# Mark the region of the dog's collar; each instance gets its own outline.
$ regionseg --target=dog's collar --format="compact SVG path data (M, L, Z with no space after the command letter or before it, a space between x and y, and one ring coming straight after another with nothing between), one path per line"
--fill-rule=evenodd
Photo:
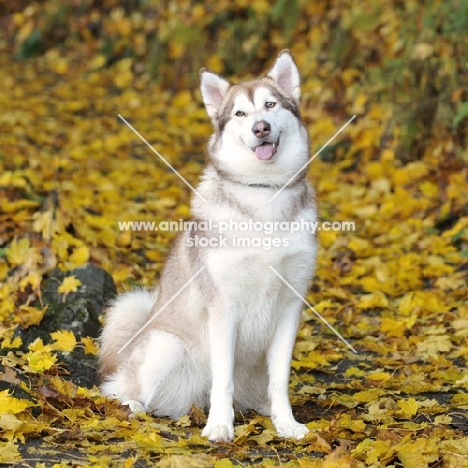
M246 184L236 180L230 179L229 180L235 183L237 183L248 187L259 188L269 188L277 190L281 189L284 190L290 189L294 187L299 183L303 181L303 178L300 178L287 185L278 185L260 184L262 183L254 184Z
M227 174L221 169L214 167L215 171L217 172L218 176L234 184L244 185L244 187L261 188L266 188L278 190L281 189L285 190L290 189L296 186L296 185L304 180L304 177L300 177L300 175L291 183L285 186L284 185L256 184L247 184L231 177Z
M283 185L274 185L258 183L254 183L248 184L235 179L229 176L223 171L217 168L216 167L216 171L220 177L232 183L238 184L242 185L246 187L259 188L268 188L277 190L283 188L283 190L293 188L297 184L303 180L303 178L296 179L294 182L285 186Z
M249 187L262 188L280 188L280 187L275 185L261 184L243 184L242 182L234 181L239 183L245 185Z

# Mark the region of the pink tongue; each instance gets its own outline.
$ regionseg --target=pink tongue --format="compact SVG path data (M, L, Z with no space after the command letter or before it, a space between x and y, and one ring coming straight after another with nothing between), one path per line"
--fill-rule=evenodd
M275 149L272 144L268 143L255 147L255 153L258 159L263 160L267 160L271 158L275 152Z

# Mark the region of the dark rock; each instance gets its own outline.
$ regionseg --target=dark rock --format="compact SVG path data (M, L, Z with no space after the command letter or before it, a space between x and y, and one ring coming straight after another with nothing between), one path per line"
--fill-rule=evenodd
M117 293L115 285L110 274L95 265L88 264L70 271L63 272L57 269L51 272L42 289L42 303L48 307L40 324L23 329L20 325L15 331L15 336L21 336L25 350L37 338L41 338L45 344L52 342L51 333L61 330L68 330L73 332L77 340L87 337L98 337L101 327L100 317L105 306ZM82 349L77 348L71 353L59 353L59 357L65 368L69 373L70 379L79 385L92 386L96 383L96 360L94 356L85 355ZM58 289L64 278L70 276L74 276L80 280L81 284L77 291L66 295L59 293Z
M98 337L101 326L99 318L105 306L117 293L112 277L104 270L92 264L88 264L66 272L56 269L51 272L42 289L42 303L49 306L40 324L36 326L31 326L26 329L18 327L15 334L22 337L24 347L26 347L38 337L42 339L45 344L52 341L50 333L60 330L69 330L73 332L78 341L85 336ZM80 280L82 284L78 288L77 292L73 292L66 295L59 293L58 289L64 278L70 276L74 276Z
M74 276L80 280L82 284L79 288L77 292L69 293L66 297L66 303L71 304L84 298L90 306L91 305L94 311L100 312L107 302L115 296L117 292L111 275L104 270L93 264L87 264L73 270L65 272L56 269L52 271L44 285L42 292L44 303L63 303L63 294L58 292L58 288L65 277Z
M61 352L57 353L59 361L69 374L62 377L70 380L78 386L91 388L95 385L99 385L99 381L96 370L97 368L97 356L84 354L83 350L78 348L71 352Z

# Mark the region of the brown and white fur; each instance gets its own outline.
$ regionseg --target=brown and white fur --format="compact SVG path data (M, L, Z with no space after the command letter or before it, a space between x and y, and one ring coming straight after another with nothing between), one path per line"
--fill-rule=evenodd
M309 430L294 419L288 395L291 356L300 320L301 301L269 267L273 267L301 296L305 296L314 271L317 246L315 236L307 231L277 234L287 238L288 245L266 250L260 247L197 247L189 245L196 234L217 237L217 233L195 232L179 233L163 270L159 287L153 291L137 290L120 295L109 308L101 342L101 370L104 394L116 397L135 411L142 410L158 416L181 417L193 404L210 410L203 434L212 442L233 440L233 406L240 410L252 409L263 415L270 415L279 435L283 437L301 439ZM235 86L209 70L201 69L201 91L205 106L216 130L208 145L208 161L197 189L206 202L194 195L190 206L195 221L211 220L215 223L231 219L238 221L317 221L314 194L302 171L272 202L268 201L309 159L309 146L307 132L299 113L300 83L298 70L289 51L285 50L278 56L267 76ZM153 321L122 352L118 352L148 320L157 314ZM227 236L264 236L264 232L229 232ZM203 266L203 271L173 299L180 290Z

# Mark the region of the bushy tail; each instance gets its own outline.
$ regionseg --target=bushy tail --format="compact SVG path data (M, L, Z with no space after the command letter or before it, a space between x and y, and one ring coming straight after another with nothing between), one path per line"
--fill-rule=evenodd
M118 352L138 331L146 322L157 299L159 292L159 288L152 291L141 289L119 295L110 305L106 312L106 321L100 339L100 371L101 379L103 380L116 371L120 363L126 358L133 347L134 341L118 355Z

